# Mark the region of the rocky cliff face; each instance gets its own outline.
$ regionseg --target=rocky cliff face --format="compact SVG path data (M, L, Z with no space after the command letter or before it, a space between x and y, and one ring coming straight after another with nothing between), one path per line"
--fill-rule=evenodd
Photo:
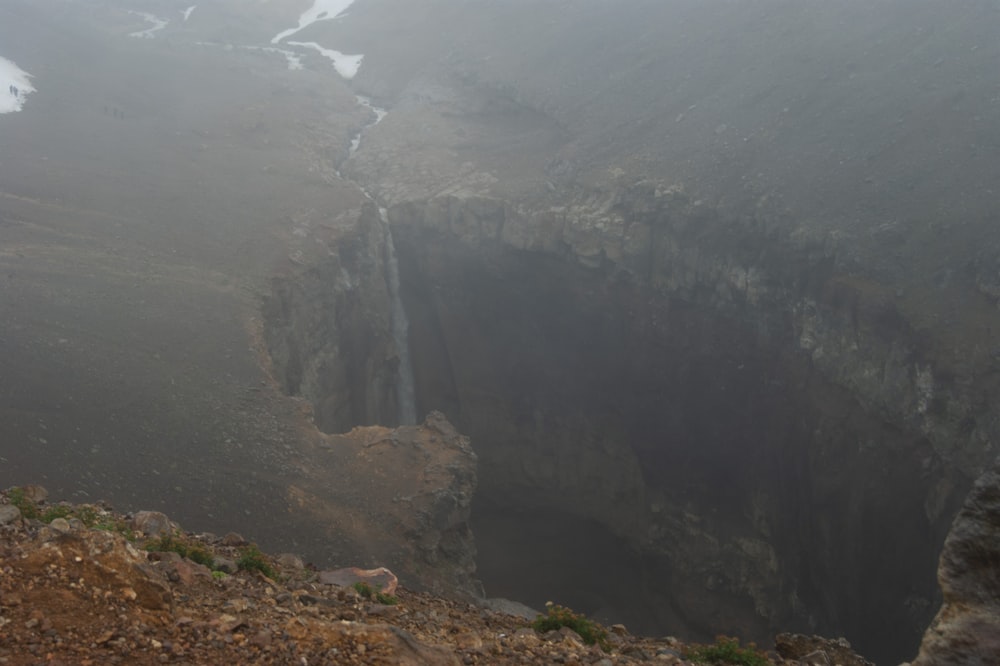
M954 425L941 406L960 399L960 384L938 378L906 321L878 286L842 273L829 249L816 242L768 232L766 217L735 220L692 200L679 189L643 183L579 196L570 205L537 207L494 198L443 196L390 208L410 324L418 409L441 409L474 439L483 473L471 522L488 554L479 559L488 592L540 604L556 594L589 612L626 618L642 631L681 627L693 636L728 631L763 636L781 627L845 633L863 646L882 642L888 633L914 643L936 607L932 578L935 553L965 482L950 457ZM633 576L593 583L581 598L572 598L578 580L560 586L531 564L518 569L511 561L533 562L540 547L556 562L581 562L580 576L624 557ZM313 337L299 346L335 345L341 330L355 330L354 312L371 312L367 321L386 321L384 296L314 325L292 316L271 334ZM577 542L551 525L575 525L619 555L580 556ZM339 270L327 268L328 294L352 287ZM289 291L277 291L272 312L285 311ZM315 400L340 400L314 383ZM366 236L369 256L378 256L377 236ZM361 376L363 387L378 386L379 375ZM318 419L324 429L344 423ZM313 312L308 299L296 311Z
M959 513L945 542L937 576L944 596L944 604L924 636L917 659L912 666L936 666L992 663L1000 652L1000 619L998 565L1000 561L1000 460L978 479Z
M289 394L304 397L312 403L317 425L327 432L347 431L357 425L395 425L397 414L395 388L398 366L398 354L391 335L389 295L386 279L383 231L375 205L364 206L354 227L338 234L335 242L319 261L311 259L272 283L272 298L267 300L264 310L266 344L282 387Z
M541 211L487 199L440 198L396 207L391 212L408 292L419 403L442 407L476 442L486 474L480 493L477 530L484 539L497 515L512 510L529 516L539 508L591 520L641 553L652 619L695 632L735 630L760 634L779 626L843 631L860 642L881 640L891 627L907 626L907 640L914 641L936 605L930 583L934 554L963 484L934 444L953 446L950 420L937 429L933 404L958 390L935 377L903 320L873 286L840 273L833 256L818 244L767 234L765 219L732 220L692 202L680 191L642 184ZM593 606L616 608L612 593L604 590ZM899 560L900 549L918 555Z
M738 631L763 636L770 628L812 628L846 635L875 659L889 661L909 654L939 600L932 582L936 553L970 481L994 455L1000 421L991 397L999 387L993 331L1000 329L991 187L981 178L993 165L983 147L995 143L994 45L984 38L996 9L981 3L962 16L931 5L846 3L821 8L773 3L719 7L687 2L579 3L571 21L559 3L538 3L529 26L517 4L473 6L441 0L412 12L374 0L349 18L356 34L399 37L370 42L372 56L355 83L393 108L341 170L388 204L398 250L420 411L439 408L474 438L483 474L473 513L486 589L538 603L554 595L589 612L621 613L638 604L643 630ZM447 15L455 40L428 38L411 26L441 21ZM974 46L958 55L944 35L960 35ZM517 26L521 44L513 50L499 26ZM512 564L546 561L546 575ZM966 140L943 128L970 127Z

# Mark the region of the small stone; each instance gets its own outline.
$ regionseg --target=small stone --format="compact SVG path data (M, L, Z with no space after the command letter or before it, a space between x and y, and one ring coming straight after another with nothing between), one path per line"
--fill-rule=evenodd
M272 633L268 630L265 629L255 634L250 640L251 644L257 647L262 648L270 646L272 641Z
M195 583L197 579L211 580L211 570L203 565L187 560L183 560L172 563L172 569L177 575L179 582L183 585L189 586Z
M20 511L16 506L10 505L0 505L0 526L10 524L16 522L20 522L22 517Z
M49 525L50 528L61 534L69 533L72 529L69 522L64 518L54 518Z
M215 557L213 561L213 569L229 574L235 574L238 570L238 566L235 560L223 557Z
M610 626L610 630L614 633L621 636L627 636L629 633L627 629L624 624L614 624Z
M305 566L303 560L297 555L289 553L285 553L277 556L277 562L283 569L302 570Z
M563 640L575 645L583 645L584 643L582 637L576 632L568 627L563 626L558 631L559 637Z
M20 488L25 498L31 502L36 503L44 502L48 498L49 494L47 490L43 487L38 485L27 485Z
M5 594L0 597L0 606L6 606L11 607L20 605L22 602L21 596L15 593L8 593L10 594Z
M223 536L220 543L224 546L235 547L243 546L247 544L247 541L240 535L234 532L230 532Z

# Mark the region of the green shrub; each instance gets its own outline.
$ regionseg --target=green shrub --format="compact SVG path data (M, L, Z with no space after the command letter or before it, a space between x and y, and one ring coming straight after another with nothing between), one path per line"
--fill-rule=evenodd
M738 639L724 636L718 636L714 645L694 645L687 648L684 655L687 659L700 663L715 664L731 664L739 666L766 666L772 662L758 649L754 643L750 643L742 648Z
M24 519L39 519L40 513L36 505L26 497L23 489L19 487L13 487L8 492L8 496L9 502L20 510L21 514Z
M147 551L156 552L174 552L185 558L202 565L212 568L214 559L213 555L204 547L198 544L194 544L176 536L170 535L166 535L149 541L143 546Z
M353 587L363 598L372 600L384 605L396 605L398 602L398 598L392 595L382 592L380 588L372 588L367 582L361 581L354 583Z
M81 518L84 522L94 529L111 532L119 534L129 541L132 542L136 541L136 532L131 529L129 522L124 519L108 515L109 516L97 516L92 524L87 523L87 521Z
M66 505L58 504L46 508L44 512L41 513L40 520L45 523L49 523L58 518L66 518L73 517L73 512L72 507Z
M264 555L255 544L251 544L241 551L241 556L237 562L238 570L258 571L268 578L275 579L277 574L267 561Z
M538 616L532 623L531 627L540 633L546 633L553 630L558 630L562 627L568 627L578 634L587 645L597 644L606 652L610 650L607 631L599 624L563 606L548 603L547 614Z

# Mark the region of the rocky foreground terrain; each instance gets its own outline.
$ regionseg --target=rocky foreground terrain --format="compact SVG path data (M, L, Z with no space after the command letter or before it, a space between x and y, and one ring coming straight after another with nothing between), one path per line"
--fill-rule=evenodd
M240 663L295 664L359 663L370 664L678 664L703 663L755 665L782 664L868 666L872 663L852 651L847 641L781 633L775 639L775 651L765 653L721 636L711 647L688 644L671 637L657 639L634 636L621 624L606 628L558 606L548 608L547 619L562 618L561 627L531 622L531 610L514 602L448 599L405 589L387 568L318 570L291 553L269 557L239 535L188 534L160 512L118 513L105 504L46 503L47 491L38 486L8 488L0 496L0 664ZM946 602L925 635L914 666L992 664L1000 649L997 562L1000 557L1000 460L976 482L945 543L938 574Z
M568 664L707 663L695 657L699 647L670 638L653 639L634 636L621 624L606 630L603 646L586 644L579 634L568 628L539 633L525 616L398 588L396 577L385 569L346 569L318 571L294 555L268 556L233 532L223 536L186 533L160 512L120 513L103 504L46 503L47 491L35 485L3 491L0 519L0 664L213 664L236 663L297 664L504 664L555 663ZM778 636L779 652L765 653L739 648L747 663L868 664L850 651L846 642L787 635ZM510 603L509 610L527 610Z

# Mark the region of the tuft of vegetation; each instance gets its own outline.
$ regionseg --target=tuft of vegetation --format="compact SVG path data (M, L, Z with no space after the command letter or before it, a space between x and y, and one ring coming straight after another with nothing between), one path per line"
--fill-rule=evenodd
M363 598L376 601L378 603L385 605L394 605L398 604L398 598L392 595L382 592L380 588L374 588L366 582L362 581L355 582L353 587Z
M92 523L82 518L85 524L94 529L116 533L122 536L127 540L134 543L137 539L136 532L131 529L129 521L122 518L111 515L96 515Z
M273 579L277 578L276 573L256 544L251 544L242 550L240 558L237 562L237 566L239 570L252 571L258 571L268 578Z
M205 547L188 541L179 537L171 535L165 535L147 542L144 546L145 550L152 552L174 552L185 558L208 567L213 568L214 556Z
M130 540L134 540L134 535L125 520L108 515L92 505L79 505L75 506L63 503L49 506L41 507L25 496L24 488L14 487L7 492L9 502L18 508L25 519L38 520L47 524L58 518L70 519L75 518L81 521L86 527L116 532Z
M220 570L214 570L210 573L214 581L221 581L228 577L228 574Z
M40 518L40 513L37 506L31 500L26 497L23 489L19 487L15 487L8 490L8 499L11 505L15 506L20 510L21 514L24 519L36 519Z
M763 652L759 650L754 643L749 643L741 648L739 639L722 636L718 636L714 645L693 645L688 647L684 653L685 658L700 663L745 666L768 666L771 662Z
M575 613L571 609L555 604L547 603L547 615L540 615L531 623L531 627L540 633L544 633L566 627L576 632L588 646L596 644L607 653L611 649L607 631L599 624L581 614Z

